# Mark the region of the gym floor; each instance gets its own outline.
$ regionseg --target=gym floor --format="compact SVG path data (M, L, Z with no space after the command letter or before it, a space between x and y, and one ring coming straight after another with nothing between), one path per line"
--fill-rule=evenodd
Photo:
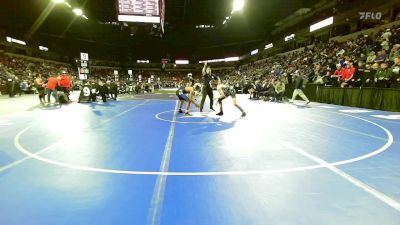
M247 117L241 119L239 110L233 107L230 98L224 101L224 117L217 117L214 112L199 113L193 108L193 116L186 117L176 112L178 102L173 95L145 95L133 97L123 96L121 101L95 103L39 106L37 96L32 96L0 101L0 109L9 108L0 115L0 225L220 225L400 225L400 113L378 111L315 103L306 106L300 101L294 104L251 101L244 95L238 95L238 102L246 111ZM31 102L32 106L22 110L19 105L21 101Z

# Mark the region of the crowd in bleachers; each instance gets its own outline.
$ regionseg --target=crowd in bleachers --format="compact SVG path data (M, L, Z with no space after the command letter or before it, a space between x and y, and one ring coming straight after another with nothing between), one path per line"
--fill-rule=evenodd
M71 66L67 64L57 63L57 62L30 60L23 57L16 57L4 54L0 54L0 83L1 87L0 92L8 92L12 98L15 95L20 95L24 93L34 93L36 89L34 83L35 79L40 76L46 78L53 76L57 76L63 71L71 71L73 70Z
M178 88L190 72L174 71L148 70L133 70L131 77L128 73L128 69L118 69L110 68L94 67L91 72L91 79L115 80L114 70L118 70L118 83L122 86L133 86L140 89L144 90L146 85L150 83L152 87L156 89L163 88ZM199 75L194 77L199 78ZM196 73L200 75L200 72Z
M37 77L41 76L45 80L50 77L59 75L63 71L71 75L72 80L74 81L77 70L71 65L49 61L39 60L32 60L28 57L14 56L2 53L0 56L0 94L7 92L12 97L27 93L37 93L37 88L34 82ZM176 88L182 83L183 79L187 76L187 72L167 71L140 71L134 70L131 78L128 74L128 71L106 67L92 67L89 82L94 83L110 81L116 82L121 93L130 92L142 93L151 91L158 88ZM76 88L83 84L81 81L76 81ZM118 81L114 74L114 70L118 70Z
M236 69L214 71L224 82L234 86L236 90L240 92L251 93L254 98L266 97L268 99L281 95L285 88L285 84L292 83L293 75L298 74L304 77L308 82L320 85L342 87L363 87L400 88L400 26L380 30L377 34L363 34L354 39L351 39L341 43L333 41L323 43L319 42L302 50L281 54L256 62L240 66ZM11 79L17 93L30 92L34 86L33 81L38 76L46 77L58 75L62 69L71 74L76 70L72 65L59 64L55 62L31 60L21 57L16 57L0 53L0 86ZM127 91L133 88L136 93L146 89L165 88L176 88L182 85L185 81L189 72L176 71L146 70L142 71L134 70L131 77L126 70L118 69L118 87ZM114 69L110 67L102 67L98 66L92 68L90 82L97 82L97 80L110 81L115 81ZM193 71L193 77L196 81L200 81L200 71Z
M367 34L363 34L354 39L340 43L332 41L324 43L319 43L305 48L300 51L295 51L290 53L278 55L256 62L241 66L236 70L221 75L224 81L235 87L239 91L249 92L255 95L250 97L258 98L263 96L270 99L282 90L282 84L292 83L293 75L299 74L304 77L307 83L314 83L319 85L341 87L366 87L389 88L400 88L400 77L399 73L400 65L400 26L394 26L387 29L383 29L375 35Z

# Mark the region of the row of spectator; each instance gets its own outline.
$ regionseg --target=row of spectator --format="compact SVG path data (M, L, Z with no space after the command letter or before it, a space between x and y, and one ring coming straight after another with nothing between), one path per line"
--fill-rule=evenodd
M302 74L308 81L321 85L347 87L361 87L400 88L399 72L400 62L400 26L394 26L388 29L383 29L375 35L369 34L364 34L354 39L341 43L332 41L323 43L319 43L311 47L307 47L300 51L274 56L264 60L240 66L236 69L219 71L215 73L225 81L238 89L253 89L260 85L264 87L269 87L278 81L285 84L292 83L292 74ZM0 54L0 81L11 77L19 82L19 86L23 89L28 86L32 86L33 80L39 75L46 77L58 75L63 69L74 77L76 69L71 65L59 64L47 61L39 62L17 57ZM187 76L187 72L141 71L134 71L131 78L127 72L119 71L118 82L127 84L139 82L148 84L149 78L152 83L162 87L168 87L175 88L181 85ZM114 69L94 67L91 72L90 80L115 80ZM199 79L200 71L193 71L193 78Z

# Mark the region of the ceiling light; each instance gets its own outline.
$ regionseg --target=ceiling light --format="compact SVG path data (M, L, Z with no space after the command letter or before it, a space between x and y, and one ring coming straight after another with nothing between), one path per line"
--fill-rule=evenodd
M224 61L227 62L239 61L239 57L228 57L230 58L225 58Z
M269 49L273 47L273 43L271 43L267 45L266 44L265 49Z
M6 37L7 42L21 44L22 45L26 45L26 42L24 41L18 40L10 37Z
M180 65L185 65L189 64L189 60L177 60L176 59L175 64Z
M72 7L68 2L64 2L64 3L67 7L72 8Z
M313 32L314 31L330 25L333 24L333 17L329 17L331 18L328 18L324 20L310 26L310 32Z
M83 11L81 9L77 8L76 8L72 10L75 14L75 15L80 16L84 15L83 14Z
M234 0L233 7L233 11L231 12L234 12L242 10L244 6L244 2L245 4L244 0Z
M49 49L48 48L43 46L39 46L39 50L44 51L48 51Z
M53 2L57 4L62 3L66 2L64 1L66 0L52 0Z

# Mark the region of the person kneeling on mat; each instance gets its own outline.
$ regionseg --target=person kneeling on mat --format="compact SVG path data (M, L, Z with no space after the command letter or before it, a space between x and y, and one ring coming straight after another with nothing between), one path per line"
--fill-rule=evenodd
M236 107L242 112L242 117L246 116L246 114L242 108L237 104L236 97L236 93L234 88L227 86L223 84L219 84L217 87L218 93L219 91L220 96L221 97L217 98L217 104L219 104L220 108L220 112L217 114L215 115L222 116L223 114L223 106L222 101L226 98L230 96L231 96L233 104Z
M200 84L196 84L192 87L188 86L186 87L182 87L177 90L176 93L177 96L180 101L179 109L179 113L183 113L182 108L184 102L187 101L187 105L185 115L186 115L190 116L191 114L189 112L190 108L190 104L193 103L197 108L201 107L195 102L194 96L196 95L196 92L200 92L201 90L201 86Z

